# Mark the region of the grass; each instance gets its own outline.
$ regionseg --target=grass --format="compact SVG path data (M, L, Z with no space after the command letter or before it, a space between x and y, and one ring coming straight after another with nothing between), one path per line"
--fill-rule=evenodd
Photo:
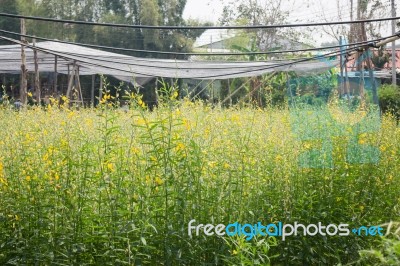
M384 115L378 128L371 132L349 126L340 131L335 124L309 122L309 128L324 126L305 139L301 121L325 121L327 114L322 111L306 111L294 116L290 110L241 108L222 109L209 107L199 103L173 101L149 112L140 107L143 103L138 99L137 108L127 111L109 107L106 95L101 108L74 110L53 108L16 111L4 107L0 113L0 264L5 265L279 265L295 265L340 264L353 263L359 260L359 252L378 245L379 239L372 237L339 236L291 237L285 241L278 238L256 238L248 242L239 237L188 236L187 223L194 218L199 223L227 224L237 221L244 223L269 222L334 223L349 223L354 226L373 225L400 220L400 129L393 118ZM321 167L306 167L304 163L315 163L318 158L313 151L324 146L317 139L322 137L323 132L340 132L329 135L332 158L323 162ZM379 161L355 163L364 150L355 150L347 144L355 142L361 145L369 144L379 149Z

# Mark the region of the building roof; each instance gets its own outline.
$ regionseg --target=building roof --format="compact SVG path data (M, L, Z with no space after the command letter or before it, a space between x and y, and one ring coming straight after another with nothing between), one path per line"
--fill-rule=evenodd
M236 32L235 30L221 29L208 29L203 32L196 40L193 46L195 48L207 47L208 45L226 40L235 37L237 33Z
M358 65L355 57L353 56L351 57L350 57L346 65L348 71L355 71ZM392 69L392 62L391 49L389 48L390 49L386 49L386 51L389 55L389 62L384 65L383 69L390 70ZM396 49L396 69L400 69L400 49ZM367 63L364 59L363 63L364 67L367 67Z
M230 47L225 47L224 42L235 37L240 36L241 32L240 30L230 29L208 29L203 32L196 40L193 46L195 48L208 48L220 43L221 43L222 49L230 50ZM307 47L310 47L310 45L296 41L284 36L280 35L276 35L274 39L274 46L283 49L299 49ZM265 51L266 47L267 40L262 40L259 49Z

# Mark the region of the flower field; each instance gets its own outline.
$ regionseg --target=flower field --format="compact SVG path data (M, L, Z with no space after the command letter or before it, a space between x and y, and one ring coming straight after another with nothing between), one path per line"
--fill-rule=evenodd
M264 222L347 223L357 226L382 224L400 219L400 129L393 117L383 116L378 127L371 132L364 131L354 135L355 127L343 126L341 132L335 123L326 123L306 139L303 130L314 126L307 124L314 119L321 121L328 114L317 110L303 112L301 116L294 116L289 109L215 108L191 102L175 102L172 106L167 104L149 112L140 107L130 110L107 108L73 110L52 108L15 111L7 108L0 110L0 265L265 265L325 265L355 263L360 259L360 252L380 245L381 238L368 236L293 236L283 241L276 237L256 237L248 242L242 237L188 236L188 222L194 218L198 223ZM324 146L317 140L326 137L331 138L331 158L322 157L322 162L312 149ZM377 148L372 161L349 146L352 139L359 145L370 145ZM348 119L347 114L333 112L336 119ZM338 132L325 137L324 132ZM344 125L355 125L346 120Z

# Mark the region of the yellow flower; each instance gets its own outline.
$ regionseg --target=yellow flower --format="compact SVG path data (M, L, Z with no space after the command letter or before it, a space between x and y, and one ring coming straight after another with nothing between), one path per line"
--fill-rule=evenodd
M275 162L279 162L283 160L283 157L282 156L278 154L275 158Z
M139 99L138 101L138 105L143 108L147 107L146 106L146 104L141 100L143 99Z
M2 184L6 186L8 186L7 180L4 178L0 176L0 184Z
M233 250L232 253L233 255L237 255L238 253L238 251L237 250Z
M68 119L70 119L74 117L75 115L76 117L76 113L74 111L70 111L68 114Z
M311 143L307 142L304 142L303 144L303 148L306 150L310 150L312 147Z
M30 176L26 176L26 179L25 177L26 181L30 182L31 181L31 177Z
M132 147L131 150L132 153L136 155L137 155L141 152L140 151L138 148L134 147Z
M176 99L178 96L178 92L176 91L174 91L170 98L172 100Z
M191 128L190 122L186 119L183 119L183 124L186 129L186 130L190 130Z
M114 165L111 163L107 163L107 169L112 172L114 171Z
M163 184L164 182L161 178L157 176L155 180L155 183L159 186Z
M146 182L146 184L150 184L151 180L150 176L147 175L145 178Z
M139 126L142 126L146 124L146 120L142 118L138 118L137 123Z
M208 165L210 168L214 168L216 166L216 162L212 161L210 161L209 163L208 161Z
M359 139L358 142L361 146L362 145L366 143L367 142L363 139Z
M185 149L185 145L182 143L178 143L175 149L177 152Z
M359 135L358 143L361 145L365 144L367 140L366 141L367 136L368 135L364 133Z
M240 117L239 116L235 114L235 115L232 116L231 119L232 122L236 122L240 121Z

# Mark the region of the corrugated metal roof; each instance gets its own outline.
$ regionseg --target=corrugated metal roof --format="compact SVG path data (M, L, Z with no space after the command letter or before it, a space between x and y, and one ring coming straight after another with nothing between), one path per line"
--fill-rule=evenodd
M209 29L205 31L204 31L202 35L196 39L196 40L193 46L195 48L199 48L204 47L213 43L219 42L225 40L235 37L237 32L235 30L219 29Z

